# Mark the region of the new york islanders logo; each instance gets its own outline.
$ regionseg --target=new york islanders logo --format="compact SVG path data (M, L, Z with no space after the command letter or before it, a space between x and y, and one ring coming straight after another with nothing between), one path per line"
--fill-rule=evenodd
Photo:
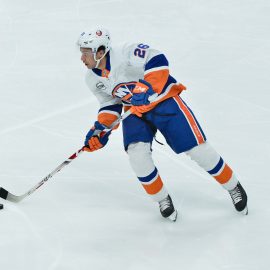
M102 35L102 31L101 30L97 30L96 33L97 36L101 36Z

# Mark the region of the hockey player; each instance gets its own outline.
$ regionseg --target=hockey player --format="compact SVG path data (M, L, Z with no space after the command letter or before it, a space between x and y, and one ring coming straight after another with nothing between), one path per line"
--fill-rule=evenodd
M107 30L101 28L87 32L83 32L79 38L78 43L81 53L81 60L88 69L86 80L88 87L97 98L100 104L100 108L97 115L97 120L86 136L84 150L92 152L100 149L107 144L111 132L105 133L104 129L110 127L113 122L120 117L123 107L124 111L131 110L132 114L123 121L123 134L124 146L129 158L130 164L138 179L149 196L159 204L160 212L163 217L175 221L177 217L177 213L171 198L153 161L151 145L157 129L161 132L169 145L176 154L185 153L215 179L230 195L236 210L247 215L247 195L233 171L229 166L208 142L203 131L191 110L179 95L187 88L175 80L170 74L168 61L163 53L143 43L124 45L120 47L111 48L110 36Z

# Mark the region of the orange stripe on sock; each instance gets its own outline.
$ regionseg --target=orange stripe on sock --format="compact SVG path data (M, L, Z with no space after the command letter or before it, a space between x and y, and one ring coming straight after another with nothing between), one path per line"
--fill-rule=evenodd
M147 193L151 195L157 194L162 188L163 187L163 183L159 175L158 178L152 183L148 185L144 184L142 184Z
M178 104L180 108L185 115L194 134L197 140L198 144L200 144L204 142L204 139L202 134L193 116L187 107L183 102L179 96L178 96L174 98Z
M233 173L231 168L226 164L225 164L224 168L220 174L216 176L213 177L221 184L224 184L228 182L231 178L232 177L232 173Z

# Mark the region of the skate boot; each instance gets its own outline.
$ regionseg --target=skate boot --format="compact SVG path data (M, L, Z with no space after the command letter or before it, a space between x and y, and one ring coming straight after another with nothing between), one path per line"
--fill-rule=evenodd
M177 218L177 210L175 210L172 200L169 194L166 198L160 201L159 202L159 206L161 215L165 218L171 219L170 220L175 222Z
M234 189L228 191L231 197L236 210L239 212L244 213L242 214L246 215L248 214L247 199L247 195L245 191L241 185L239 181Z

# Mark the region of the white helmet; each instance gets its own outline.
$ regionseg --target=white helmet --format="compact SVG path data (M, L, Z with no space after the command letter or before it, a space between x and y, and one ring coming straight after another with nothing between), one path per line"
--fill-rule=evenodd
M110 46L110 36L109 31L103 28L96 28L89 32L83 32L80 36L77 43L78 44L80 48L91 48L94 55L95 57L98 50L101 46L104 46L105 48L105 56L111 47Z

